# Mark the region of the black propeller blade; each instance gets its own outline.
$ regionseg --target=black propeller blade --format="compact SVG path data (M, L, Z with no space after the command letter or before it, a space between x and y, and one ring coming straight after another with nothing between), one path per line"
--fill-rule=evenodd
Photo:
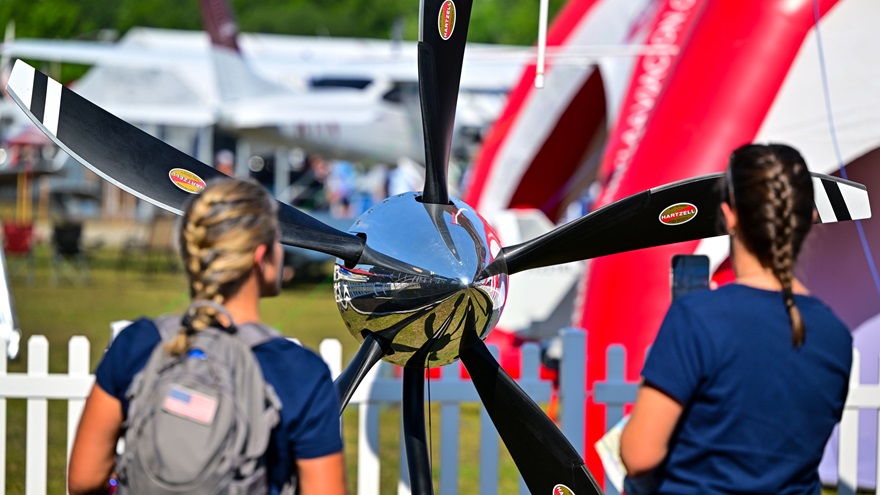
M404 439L412 494L429 495L433 493L432 473L427 443L427 437L425 425L425 363L434 346L438 344L457 319L461 326L462 318L456 317L457 311L453 310L433 332L430 344L416 351L403 371L402 415L403 421ZM457 298L454 307L458 308L466 298L462 295Z
M404 439L410 478L411 493L419 495L426 495L433 494L433 487L425 424L425 406L424 401L425 379L425 368L403 368L402 384L403 388L402 409Z
M434 204L449 204L447 172L464 53L473 0L422 0L420 39L418 49L419 88L426 155L426 173L423 202Z
M381 359L385 355L392 351L392 342L397 334L435 309L436 304L430 304L385 330L377 333L365 332L364 340L354 357L335 381L334 384L340 404L340 415L344 410L356 388L367 374Z
M501 253L486 271L495 271L506 263L506 273L511 274L528 269L558 264L626 251L719 235L718 229L717 214L720 195L716 188L719 176L715 175L685 180L636 194L610 204L527 242L503 248Z
M718 215L722 195L721 186L722 174L713 174L676 182L648 190L617 201L529 241L504 248L484 273L489 275L502 272L510 274L533 268L548 266L644 248L712 237L726 234ZM818 214L817 221L823 223L869 218L870 212L866 188L860 184L820 173L812 173L814 184L814 198Z
M556 426L501 367L478 335L478 330L475 326L475 306L469 305L465 319L465 329L462 339L460 359L468 371L488 413L531 493L558 493L553 489L561 484L571 489L570 493L602 495L602 491L586 467L583 459Z
M334 382L334 386L336 390L340 405L340 415L344 410L356 388L367 374L381 359L390 349L390 345L374 333L367 333L360 347L350 363Z
M186 200L204 187L205 182L224 175L215 169L172 147L109 113L19 60L15 63L6 91L37 126L60 147L79 162L115 185L141 198L167 210L180 214ZM285 204L280 204L279 213L283 243L326 253L353 263L357 262L366 244L363 239L335 229Z

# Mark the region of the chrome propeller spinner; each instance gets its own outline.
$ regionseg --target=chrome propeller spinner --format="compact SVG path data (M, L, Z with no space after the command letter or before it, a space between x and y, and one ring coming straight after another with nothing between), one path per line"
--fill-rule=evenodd
M420 201L421 193L406 193L384 200L357 219L348 232L365 237L369 247L388 256L377 264L360 263L349 267L344 260L337 260L334 275L334 291L338 309L350 333L362 343L367 333L388 341L388 350L382 359L401 366L416 367L434 367L446 365L458 359L467 308L471 305L475 311L475 330L479 339L485 339L497 322L504 307L508 285L508 276L505 272L486 276L485 271L502 249L494 230L472 207L452 197L448 205L427 204Z

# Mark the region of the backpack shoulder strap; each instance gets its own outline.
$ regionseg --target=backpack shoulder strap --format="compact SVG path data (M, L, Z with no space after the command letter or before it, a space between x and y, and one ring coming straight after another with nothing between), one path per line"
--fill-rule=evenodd
M159 331L160 337L163 342L172 340L180 331L182 318L181 315L163 315L152 319L153 323Z
M245 342L248 347L253 348L276 338L281 337L281 334L276 330L262 323L245 323L236 326L237 330L236 334Z

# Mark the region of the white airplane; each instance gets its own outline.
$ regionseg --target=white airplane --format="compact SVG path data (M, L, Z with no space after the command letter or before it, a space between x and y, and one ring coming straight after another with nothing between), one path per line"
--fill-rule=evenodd
M417 82L417 55L415 42L355 39L335 39L257 34L239 34L225 2L201 1L206 32L133 28L117 43L22 39L4 43L2 56L92 65L92 69L75 84L76 92L123 119L141 126L172 126L203 130L197 139L203 149L184 149L211 163L206 130L214 126L240 138L239 142L252 148L239 150L237 167L244 168L246 157L259 150L298 147L333 158L397 163L402 157L423 164L424 150ZM505 102L507 90L519 76L520 68L532 51L529 47L468 46L471 56L465 59L457 119L458 137L478 138L483 128L492 123ZM468 143L462 142L458 148L465 149Z

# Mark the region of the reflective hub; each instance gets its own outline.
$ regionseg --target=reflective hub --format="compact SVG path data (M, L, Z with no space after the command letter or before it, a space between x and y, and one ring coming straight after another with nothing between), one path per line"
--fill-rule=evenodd
M476 315L476 331L483 340L498 321L506 299L508 276L503 273L480 278L481 272L502 248L493 230L472 207L454 198L449 205L424 204L419 201L420 193L411 192L389 198L363 214L350 229L352 233L366 236L367 247L378 256L363 256L358 266L347 267L337 259L334 275L334 289L338 308L351 334L361 342L367 333L374 333L391 343L392 352L382 359L402 366L415 367L436 367L451 363L458 358L467 307L472 306Z

